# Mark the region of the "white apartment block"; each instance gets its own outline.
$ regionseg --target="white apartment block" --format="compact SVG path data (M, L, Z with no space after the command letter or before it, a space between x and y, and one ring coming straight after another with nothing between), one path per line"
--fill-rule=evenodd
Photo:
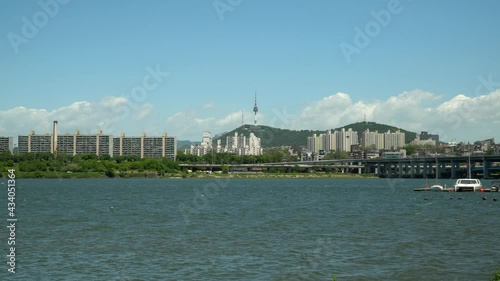
M365 130L362 137L363 141L362 145L367 148L374 145L376 149L396 150L405 146L405 134L399 130L392 132L389 130L385 133L379 133L378 131L370 132L369 130Z
M197 146L192 146L184 150L186 154L193 154L198 156L202 156L206 154L213 149L217 153L233 153L240 156L249 155L262 155L263 149L261 143L261 139L257 137L251 132L249 136L241 135L237 132L235 132L234 136L226 136L226 144L224 147L222 144L222 140L218 139L214 148L212 145L212 140L211 136L209 132L204 132L203 135L201 144Z
M223 147L223 152L234 153L241 156L248 155L262 155L263 151L260 138L256 137L254 133L250 133L248 137L244 135L240 135L236 131L234 136L226 136L226 145L224 149ZM218 141L218 145L220 144Z
M363 132L363 136L362 138L363 140L362 145L366 148L373 146L377 149L380 150L380 149L384 149L384 134L382 134L377 131L371 132L368 129Z
M351 145L359 144L358 136L357 132L350 129L346 131L343 127L340 131L333 131L335 132L328 131L324 134L316 135L314 133L312 137L308 137L308 143L307 147L309 151L317 153L321 150L324 150L326 154L330 151L343 151L350 152L351 148Z
M186 148L185 151L186 154L191 154L199 156L203 156L209 153L212 149L213 148L212 141L211 133L207 131L205 131L202 136L202 140L200 144L198 145L191 145L190 148Z
M384 135L384 149L389 150L396 150L405 146L405 133L400 132L400 130L395 131L397 132L391 132L389 129Z

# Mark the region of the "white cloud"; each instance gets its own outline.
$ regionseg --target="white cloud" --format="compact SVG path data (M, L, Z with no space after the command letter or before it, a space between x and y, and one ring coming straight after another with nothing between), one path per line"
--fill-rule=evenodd
M464 95L458 95L448 101L439 103L442 97L433 93L420 90L414 90L391 97L384 101L375 101L370 103L358 102L354 103L349 96L343 93L338 93L308 105L299 115L293 126L296 129L308 128L329 129L343 126L355 122L363 121L365 113L368 120L391 125L416 132L427 131L440 134L443 141L454 139L465 141L495 137L499 138L500 129L497 124L500 119L500 89L485 95L471 98Z
M59 128L61 133L72 133L78 129L82 133L94 133L99 129L110 134L118 134L123 127L132 122L146 118L154 109L152 105L147 103L139 104L131 104L128 100L123 97L116 97L110 96L96 102L80 101L49 111L42 109L38 109L22 107L17 107L0 112L0 135L4 135L15 136L28 134L30 130L34 130L37 134L43 134L51 132L52 128L52 122L56 119L59 123Z
M267 124L278 127L292 129L306 129L327 130L363 120L365 113L368 120L391 125L412 131L427 131L440 134L442 140L470 141L494 137L500 141L500 90L476 97L469 97L461 94L444 101L442 96L421 90L412 90L384 100L366 101L354 101L347 93L336 93L309 104L299 112L291 112L286 107L274 109L266 114L257 113L258 124ZM82 134L93 133L100 129L107 134L117 135L122 131L129 135L138 135L144 131L149 135L160 135L164 132L182 139L199 140L203 131L210 131L215 134L231 130L241 125L242 118L241 111L223 112L216 116L212 109L213 102L196 109L189 109L166 116L162 110L147 103L134 103L123 97L110 96L96 102L80 101L50 111L35 108L17 107L0 112L0 135L13 136L22 135L28 134L31 129L40 134L51 133L52 120L58 120L61 133L73 133L77 128ZM253 114L245 114L247 124L253 121Z

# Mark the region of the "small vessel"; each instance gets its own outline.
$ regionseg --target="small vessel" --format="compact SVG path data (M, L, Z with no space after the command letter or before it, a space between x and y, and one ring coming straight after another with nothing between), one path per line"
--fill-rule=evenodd
M438 183L438 168L437 153L436 155L436 169L435 173L436 177L436 183L431 186L430 189L432 191L442 191L446 188L444 187Z
M491 186L489 190L491 192L500 192L500 181L493 181L491 184Z
M455 192L464 192L469 191L474 192L484 190L482 186L481 181L478 179L472 179L471 174L470 154L469 156L468 167L468 178L464 179L457 179L457 180L454 186Z
M432 191L442 191L446 188L439 184L435 184L431 186L430 189Z
M456 192L464 192L469 191L474 192L479 191L483 188L481 183L479 179L474 179L468 178L466 179L457 179L457 180L454 187Z

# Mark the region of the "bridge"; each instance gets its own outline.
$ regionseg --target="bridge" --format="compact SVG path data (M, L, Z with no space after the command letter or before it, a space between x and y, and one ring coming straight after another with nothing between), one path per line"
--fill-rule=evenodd
M383 158L363 159L324 160L316 161L290 162L246 164L179 164L184 170L221 171L224 166L231 172L255 172L279 168L286 172L290 172L298 168L309 172L335 170L345 173L374 174L382 178L435 178L437 173L438 178L464 178L468 176L469 164L472 177L486 179L494 177L496 178L500 177L500 155L492 156L456 156L434 157L406 158L387 159Z

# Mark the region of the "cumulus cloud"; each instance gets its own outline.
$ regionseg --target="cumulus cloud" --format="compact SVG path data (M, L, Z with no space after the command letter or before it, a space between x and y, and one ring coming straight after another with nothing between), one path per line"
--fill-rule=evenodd
M442 101L442 96L422 90L413 90L390 97L386 100L367 103L361 101L353 102L350 96L344 93L337 93L310 104L303 109L292 122L294 130L306 128L325 130L340 127L355 122L363 121L365 114L367 120L391 125L415 132L426 131L440 134L442 140L447 141L454 139L465 141L489 138L498 136L500 128L498 124L500 119L500 89L488 94L475 97L468 97L462 94L458 95L447 101Z
M263 114L259 112L257 116L258 123L283 128L300 130L305 129L326 130L340 127L352 123L362 121L366 115L367 120L391 125L415 132L426 131L439 134L442 141L470 141L494 137L500 140L500 89L484 95L472 97L461 94L447 100L437 94L417 89L381 100L369 101L354 101L349 94L339 92L310 103L300 111L292 112L285 107ZM214 112L212 102L196 109L188 109L167 115L159 108L147 103L135 103L124 97L109 96L97 101L80 101L52 110L18 107L0 111L0 136L15 136L28 134L29 130L35 130L38 134L50 133L53 119L59 121L60 133L73 133L77 128L82 133L94 133L99 129L108 134L117 135L122 131L129 135L138 135L143 131L150 135L160 135L164 132L182 139L199 140L203 131L210 131L215 134L231 130L241 125L242 111ZM253 114L245 113L246 123L253 123Z
M49 133L52 129L52 122L55 120L59 121L59 128L61 133L73 133L77 128L82 133L94 133L99 129L110 134L118 134L125 124L146 118L154 109L152 105L147 103L138 104L134 104L123 97L116 97L110 96L96 102L80 101L49 111L45 109L38 109L22 107L17 107L0 112L0 135L7 135L12 136L29 134L29 130L33 130L39 134Z

